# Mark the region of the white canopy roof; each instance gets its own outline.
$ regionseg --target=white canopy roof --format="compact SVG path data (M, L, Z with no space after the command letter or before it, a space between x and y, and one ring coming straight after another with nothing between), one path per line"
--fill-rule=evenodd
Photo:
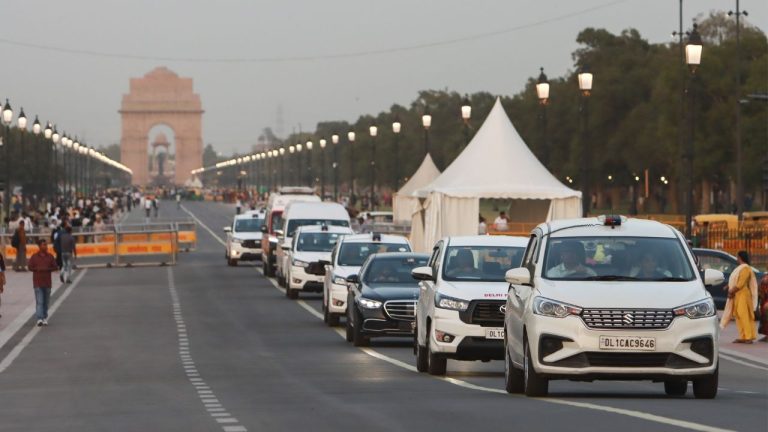
M581 192L570 189L554 177L539 161L527 146L514 127L497 98L494 106L483 124L466 148L440 176L427 186L416 190L413 195L425 197L431 192L437 192L451 197L474 198L541 199L561 199L581 196Z
M423 161L417 170L409 180L397 192L398 195L409 196L415 191L428 185L441 175L429 153L428 152Z

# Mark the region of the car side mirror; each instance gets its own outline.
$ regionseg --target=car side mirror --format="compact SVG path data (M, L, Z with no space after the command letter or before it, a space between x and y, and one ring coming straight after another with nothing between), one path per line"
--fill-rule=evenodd
M274 230L275 235L279 237L282 237L284 233L283 230Z
M352 284L357 284L360 282L359 275L357 274L353 274L351 275L350 275L346 278L346 282Z
M715 286L723 283L724 279L724 274L720 271L713 269L704 269L704 282L705 286Z
M232 228L229 226L227 226L223 228L223 231L227 233L231 233L232 232Z
M262 225L260 228L260 230L261 232L266 234L267 232L268 234L268 230L266 225Z
M305 271L309 274L320 276L324 276L326 273L325 269L325 265L322 260L317 262L312 262L308 264Z
M412 277L417 280L432 281L436 280L432 267L426 266L414 268L411 272Z
M524 267L519 267L508 270L505 274L505 279L508 283L516 285L531 285L531 275L529 269Z

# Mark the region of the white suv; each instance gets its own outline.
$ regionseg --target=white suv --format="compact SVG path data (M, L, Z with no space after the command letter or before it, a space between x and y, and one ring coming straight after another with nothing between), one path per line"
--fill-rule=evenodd
M613 216L556 221L539 225L531 234L521 267L507 271L506 279L510 284L506 305L505 326L505 377L507 392L524 392L531 397L547 395L549 379L585 380L606 379L663 381L666 394L680 396L686 393L689 380L693 382L693 393L698 398L716 397L718 383L717 318L714 303L704 286L723 281L723 274L715 270L698 271L694 257L683 236L674 228L657 222Z
M352 228L324 225L300 226L293 236L290 250L286 251L288 264L286 275L286 297L296 299L301 291L310 292L321 292L323 288L323 276L311 274L306 271L311 263L323 260L329 261L331 252L338 241L345 236L353 233Z
M373 253L398 252L411 252L412 248L407 238L396 235L387 235L375 233L346 236L339 241L333 250L330 261L325 261L323 290L323 303L324 321L330 326L338 325L340 317L346 315L347 308L348 288L346 278L353 274L357 274L365 260Z
M459 360L503 360L503 331L504 307L508 284L504 278L505 272L520 265L527 239L520 237L496 236L446 237L435 244L428 266L416 268L412 272L413 277L419 280L419 297L417 307L414 347L418 371L437 375L445 375L448 358Z
M231 226L223 227L226 234L226 242L225 255L228 265L235 266L241 261L261 259L261 245L262 235L261 228L264 223L264 212L250 211L242 215L235 216Z

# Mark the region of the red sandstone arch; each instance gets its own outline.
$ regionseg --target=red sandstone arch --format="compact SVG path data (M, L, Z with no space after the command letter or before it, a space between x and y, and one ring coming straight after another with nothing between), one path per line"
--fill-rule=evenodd
M203 143L202 138L202 107L200 96L193 92L193 79L183 78L165 67L158 67L141 78L130 78L130 92L123 95L120 113L122 118L121 155L121 162L133 170L133 183L147 186L151 181L148 170L148 150L149 132L156 124L164 124L173 130L175 138L175 175L172 182L180 186L188 179L190 171L202 166Z

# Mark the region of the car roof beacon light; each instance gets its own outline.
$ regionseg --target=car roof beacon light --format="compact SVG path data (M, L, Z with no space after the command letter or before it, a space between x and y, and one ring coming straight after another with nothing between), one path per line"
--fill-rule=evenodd
M372 241L377 242L381 241L381 234L379 233L372 233Z
M328 225L325 223L324 222L321 226L321 230L324 231L328 231Z
M626 219L625 217L618 215L602 215L598 217L598 221L602 222L603 226L610 226L612 229L618 226L621 226Z

